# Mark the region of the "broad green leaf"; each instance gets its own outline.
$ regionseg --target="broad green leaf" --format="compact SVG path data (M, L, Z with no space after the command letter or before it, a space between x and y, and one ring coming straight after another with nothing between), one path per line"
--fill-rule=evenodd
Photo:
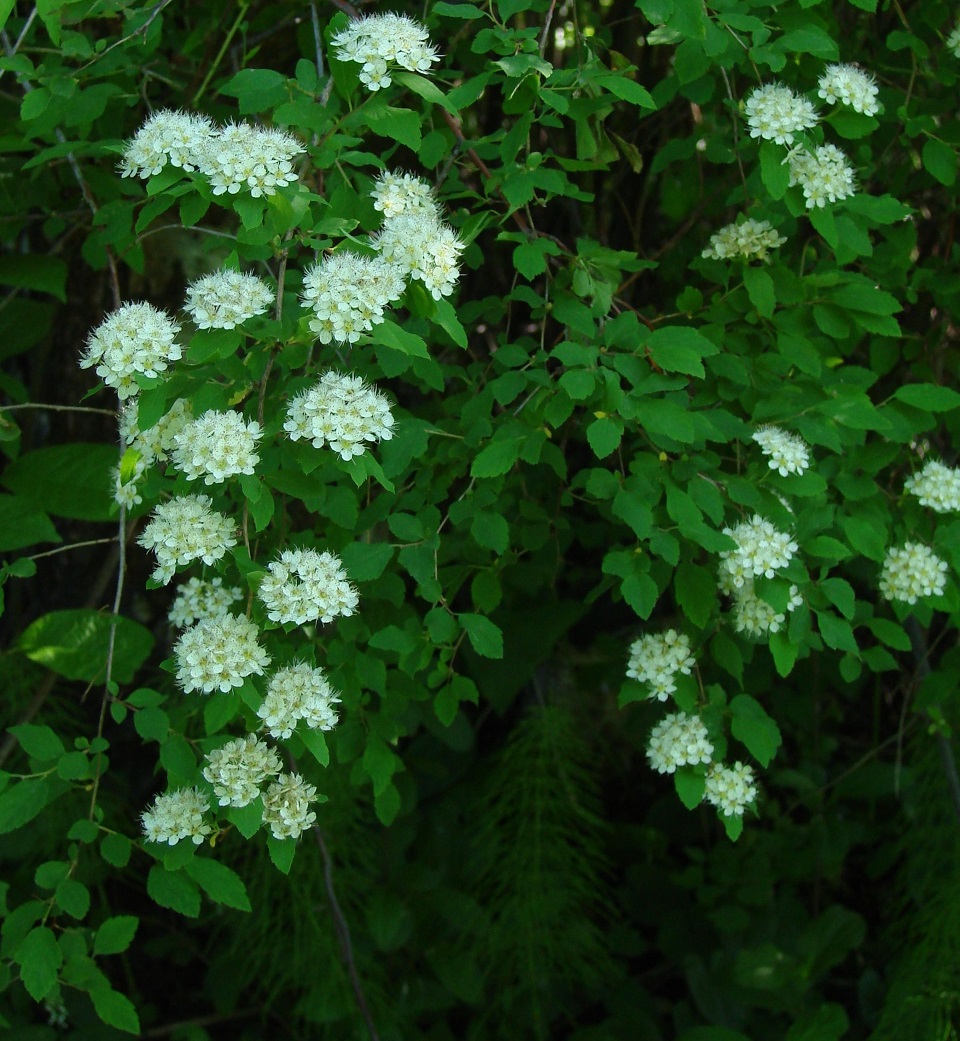
M94 940L93 951L94 955L107 955L121 953L129 948L139 924L139 918L131 915L109 917L98 927Z
M67 264L60 257L37 254L8 254L0 256L0 285L15 287L53 295L62 302L66 302L66 290Z
M419 336L409 332L389 320L385 320L374 327L371 336L374 343L390 348L408 356L426 358L430 357L425 341Z
M15 737L23 750L31 757L41 762L45 762L59 758L66 750L62 740L50 727L43 725L23 724L16 726L10 727L8 732Z
M250 911L251 907L244 882L236 872L218 860L208 857L195 856L183 869L203 890L215 902L243 911Z
M921 156L924 168L938 181L945 186L951 186L956 182L958 158L956 149L944 142L934 138L928 138L923 145Z
M776 304L776 298L773 280L765 269L748 265L744 270L744 282L750 301L759 314L765 317L772 317Z
M950 411L960 406L960 393L949 387L926 383L915 383L901 386L895 391L893 396L911 406L931 412L945 412Z
M735 738L742 742L763 767L768 767L781 743L781 734L776 723L755 699L745 694L738 694L731 701L729 706L732 714L731 732Z
M140 1036L140 1023L135 1007L129 998L107 985L90 987L90 997L98 1016L107 1025L136 1036Z
M73 878L65 878L57 886L55 892L56 901L63 910L72 917L81 921L89 911L91 899L89 889L84 884Z
M712 616L717 604L717 586L715 576L708 569L684 560L678 568L674 580L674 590L678 604L690 621L699 628L704 628Z
M60 536L47 514L28 498L16 495L2 494L0 498L0 552L7 552L44 542L58 543L62 541Z
M681 767L674 774L675 789L679 798L686 808L692 810L702 802L705 789L705 776L689 767Z
M510 471L518 459L522 442L519 438L513 437L491 442L478 453L471 465L471 476L478 478L490 478L500 476Z
M646 89L636 82L625 72L605 74L591 77L592 82L599 84L604 89L619 98L641 108L655 110L657 105L650 93Z
M0 793L0 834L5 834L19 828L33 820L62 789L57 789L45 779L27 778L15 782Z
M503 637L501 629L489 619L481 615L473 613L459 613L458 619L462 627L466 632L473 648L477 653L485 657L498 659L503 657Z
M779 146L769 141L762 141L759 148L761 178L764 185L772 198L776 200L782 199L788 188L790 177L789 166L786 161L786 151L783 146Z
M22 984L34 1001L42 1001L47 995L56 982L63 957L55 935L51 929L41 925L31 930L17 948L13 957L20 966L20 973Z
M242 115L261 112L275 107L288 98L288 79L280 73L273 70L260 68L247 68L240 71L219 88L219 93L237 98L239 102L239 110Z
M10 490L33 502L41 509L55 516L83 520L103 521L112 519L114 507L110 471L120 461L117 449L111 445L75 443L48 447L25 453L6 467L1 482Z
M296 841L290 838L279 840L270 835L267 838L268 853L273 864L284 874L289 874L297 847Z
M168 871L163 864L153 864L147 877L147 893L159 906L171 909L188 917L195 918L199 916L201 901L200 893L196 882L186 874L184 870Z
M624 427L620 420L609 416L599 416L587 427L586 434L589 445L597 457L601 459L607 457L619 447L622 439Z
M384 107L367 112L366 117L366 124L374 134L396 141L415 152L419 149L421 141L421 115L410 109L394 107Z

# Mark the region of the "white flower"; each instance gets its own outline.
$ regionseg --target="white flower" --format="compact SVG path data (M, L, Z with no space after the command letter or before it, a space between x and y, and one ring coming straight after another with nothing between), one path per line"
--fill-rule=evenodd
M394 422L388 399L373 387L369 387L360 378L329 371L323 374L319 383L295 396L288 407L284 428L292 440L307 439L318 449L328 443L345 461L366 451L366 442L392 439Z
M946 41L946 46L951 52L955 58L960 58L960 23L950 33Z
M231 122L210 138L200 159L199 168L211 183L214 195L237 194L242 190L248 191L253 198L274 195L278 188L296 181L297 175L293 168L293 158L305 150L298 139L283 131L259 127L243 122Z
M370 195L374 198L374 208L384 213L385 217L392 217L411 210L425 209L435 213L438 207L431 186L423 179L407 173L398 174L386 170L377 179Z
M199 329L232 329L255 315L264 313L273 302L274 294L268 285L256 276L231 269L224 269L197 279L187 289L185 308Z
M708 768L705 787L705 798L712 805L716 806L724 816L742 816L745 807L755 801L757 790L754 781L754 771L750 766L738 761L731 768L721 763L714 763Z
M235 411L219 412L211 410L186 425L175 437L176 446L172 454L174 464L190 481L203 476L205 484L221 483L229 477L239 474L253 474L259 457L256 451L256 444L264 434L257 421L245 422L244 417Z
M204 619L219 617L228 614L231 606L241 598L242 593L240 587L225 587L220 576L207 581L192 576L188 581L180 587L168 614L168 619L175 628L184 628Z
M755 431L751 438L761 446L763 454L769 458L769 467L777 471L783 476L803 473L809 465L809 447L803 439L776 426L763 426Z
M107 317L89 336L85 352L79 362L81 369L96 365L96 371L105 384L115 388L121 401L138 394L140 388L134 378L135 372L155 380L167 368L168 363L181 359L182 347L174 341L180 327L165 313L146 303L131 303L122 306Z
M173 166L192 172L197 168L206 145L215 132L212 122L205 116L191 115L183 112L161 109L152 114L143 124L132 140L127 143L119 168L123 177L137 176L145 178L158 174L168 162Z
M317 798L317 789L298 774L281 774L276 782L272 783L263 796L263 822L269 826L275 839L296 838L316 821L316 813L309 809L309 804Z
M840 201L854 194L856 190L855 174L845 154L833 145L824 145L816 148L813 153L800 149L791 152L788 158L790 174L789 186L801 185L807 208L825 207L826 203Z
M276 622L301 624L312 621L330 622L335 616L352 616L359 599L357 590L350 582L339 558L328 552L319 553L313 550L284 550L279 560L269 563L268 572L259 586L258 595L267 608L269 618Z
M403 273L379 256L365 257L347 250L341 250L326 257L304 273L303 303L315 312L308 325L322 343L354 343L384 319L385 308L401 296L405 288Z
M146 470L146 466L142 458L137 460L132 472L125 475L120 466L115 467L111 472L114 486L114 499L116 503L129 509L142 503L143 499L138 490L137 482Z
M192 405L188 399L177 399L164 416L153 426L144 431L139 430L138 399L134 398L127 401L121 411L119 422L121 438L125 444L139 452L144 466L149 466L158 461L166 461L175 444L175 437L192 418Z
M864 72L854 65L835 64L828 66L818 82L818 96L830 105L840 102L851 107L856 111L869 116L875 115L879 110L877 100L878 90L873 76Z
M678 672L688 676L696 662L690 651L689 638L673 629L669 629L662 633L645 635L634 642L630 648L630 655L626 676L650 685L650 696L664 702L676 689L674 678Z
M452 293L460 276L459 258L465 247L452 228L441 221L433 210L424 208L406 210L395 216L388 216L374 242L382 257L401 271L404 276L422 281L436 301Z
M810 101L777 82L756 88L746 99L745 110L751 137L774 141L778 144L789 144L793 142L795 132L811 128L817 124L818 118L815 108Z
M251 733L244 738L237 738L205 755L208 763L202 774L212 785L220 806L231 806L239 808L247 805L260 795L260 787L268 777L279 774L282 768L279 756L264 742Z
M913 605L920 597L941 596L946 585L947 563L936 555L928 546L919 543L906 542L902 548L889 548L883 563L879 584L881 594L888 600L895 600Z
M709 245L702 252L702 257L721 260L734 258L751 259L764 259L768 251L779 247L788 240L776 232L768 221L757 221L749 218L740 223L732 223L723 227L711 237Z
M646 753L651 767L660 773L673 774L679 766L710 763L714 748L709 740L706 728L698 716L681 712L668 715L653 728Z
M141 814L142 830L148 841L173 845L188 837L198 846L211 831L211 826L204 821L204 814L209 808L206 795L198 788L181 789L157 796L152 807Z
M939 513L946 513L960 510L960 469L951 468L936 460L929 460L918 474L911 475L905 482L905 491L917 496L921 505L927 506Z
M786 621L786 614L777 611L764 600L756 595L753 577L745 577L742 586L735 586L731 573L725 569L721 568L719 584L721 591L733 597L734 620L736 632L746 632L753 636L759 636L780 631ZM797 586L791 583L786 611L791 612L803 603Z
M299 720L303 720L309 728L327 731L336 726L338 719L334 705L340 701L338 692L331 687L322 669L313 667L303 662L296 662L290 666L280 669L271 676L265 699L257 711L265 729L275 738L290 738Z
M737 544L736 550L721 552L721 575L725 570L726 576L721 579L727 581L736 589L742 588L747 580L762 575L771 579L775 573L788 565L798 547L789 534L780 532L768 521L755 514L750 521L742 522L734 528L724 528L723 533L731 537Z
M177 666L177 680L186 694L197 690L207 694L217 690L225 692L242 685L244 678L252 674L263 674L271 659L257 641L259 632L255 624L243 615L226 615L204 619L184 631L173 648Z
M211 565L224 556L226 550L237 544L237 532L233 521L211 509L212 499L202 495L176 497L155 507L152 518L137 540L141 546L156 553L158 565L151 577L162 584L168 584L176 569L198 560Z
M331 42L340 61L353 61L362 65L360 79L372 92L386 87L391 83L389 69L396 66L413 72L428 73L435 62L439 61L439 55L430 44L427 30L411 18L391 13L356 18L346 29L332 38Z

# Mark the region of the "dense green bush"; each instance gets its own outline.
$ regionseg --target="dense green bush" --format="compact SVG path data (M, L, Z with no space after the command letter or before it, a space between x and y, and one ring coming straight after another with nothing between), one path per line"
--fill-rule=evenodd
M0 749L3 1037L514 1039L731 1041L950 1038L960 1022L954 866L960 798L954 751L960 558L955 252L960 35L946 4L722 0L499 0L353 9L349 3L2 3L0 174L1 546L8 641L2 669L10 730ZM217 771L221 748L251 733L267 743L247 804ZM236 619L205 624L168 582L218 579ZM348 40L361 32L407 32L390 63L354 61ZM343 398L377 387L338 427L315 388L324 372ZM230 270L241 313L203 304L208 274ZM303 570L296 597L279 562ZM168 517L200 494L187 521Z

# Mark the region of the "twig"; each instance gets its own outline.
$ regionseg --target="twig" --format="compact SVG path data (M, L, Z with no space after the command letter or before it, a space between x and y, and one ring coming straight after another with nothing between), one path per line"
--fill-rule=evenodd
M30 29L38 13L37 7L35 4L14 44L11 46L5 33L3 34L4 40L4 48L8 57L13 57L18 51L22 43ZM0 72L0 80L7 70L3 68Z
M104 538L74 543L51 550L31 555L20 559L36 560L52 556L64 552L95 545L112 544L116 541L114 537Z
M145 37L148 29L164 8L174 1L172 0L161 0L151 12L144 24L134 31L111 44L89 61L78 69L78 73L83 71L99 61L114 49L134 38L141 35Z
M118 415L116 410L79 406L72 406L38 403L25 403L12 405L0 405L0 412L13 411L31 409L66 412L90 413L110 416L114 418Z
M322 50L322 45L318 14L315 0L311 0L310 6L311 14L311 21L314 38L317 70L319 79L322 79L324 75L324 66Z
M359 19L361 16L359 11L351 4L345 0L328 0L331 4L347 14L353 19Z
M549 30L551 25L556 5L556 0L551 0L550 6L547 12L543 29L539 43L539 52L541 57L544 57Z
M250 0L240 0L238 12L234 21L223 40L219 51L191 102L191 107L195 109L199 101L216 72L228 49L231 41L243 20L250 5Z

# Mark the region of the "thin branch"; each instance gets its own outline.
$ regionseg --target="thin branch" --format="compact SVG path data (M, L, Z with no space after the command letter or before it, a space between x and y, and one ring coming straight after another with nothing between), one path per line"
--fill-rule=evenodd
M72 406L38 403L24 403L12 405L0 405L0 412L30 409L65 412L87 413L105 415L116 418L117 414L116 410L79 406Z
M74 543L51 550L31 555L20 559L36 560L56 555L60 553L95 545L112 544L117 540L112 535L111 537L91 540Z
M543 29L539 43L539 53L542 58L545 53L549 31L554 14L557 0L551 0L550 6L547 12Z
M311 0L310 8L311 12L311 21L314 39L316 62L318 74L318 78L322 79L324 75L324 66L321 34L318 13L315 0Z
M38 12L36 4L34 6L15 42L10 46L6 33L3 34L4 48L8 58L15 56L26 36L33 24ZM7 70L3 68L0 72L0 80Z
M236 18L224 38L220 49L192 100L191 106L194 110L220 65L228 49L233 38L240 26L250 5L250 0L240 0L239 7Z
M107 54L116 48L139 36L145 37L148 29L164 8L168 6L174 0L161 0L151 12L146 22L133 32L109 45L97 55L77 70L78 74L99 61Z

